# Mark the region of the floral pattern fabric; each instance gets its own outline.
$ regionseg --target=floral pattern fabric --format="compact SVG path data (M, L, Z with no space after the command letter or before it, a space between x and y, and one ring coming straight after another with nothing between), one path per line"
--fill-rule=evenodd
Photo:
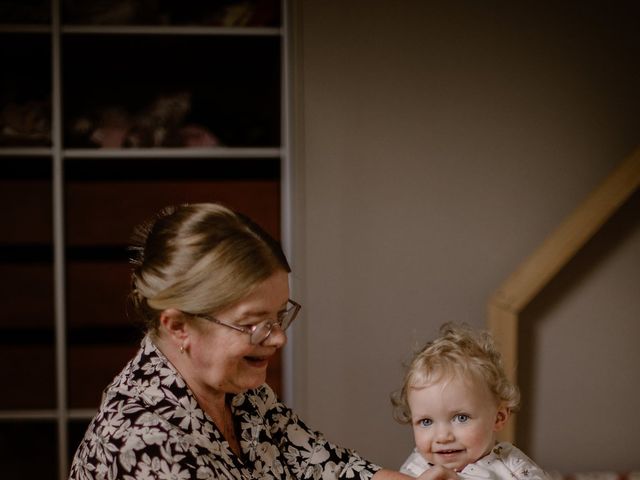
M495 446L489 454L475 462L464 467L458 474L463 480L550 480L549 476L537 465L519 449L507 442L501 442ZM416 477L433 466L415 448L402 466L400 472Z
M98 413L92 421L76 453L71 467L70 480L101 479L137 480L142 479L166 480L209 479L247 480L298 479L351 479L369 480L380 467L365 460L355 452L329 443L320 433L310 430L293 412L277 399L276 395L267 385L236 395L230 402L242 452L240 458L235 454L212 420L200 407L180 375L149 338L145 337L138 352L106 390Z

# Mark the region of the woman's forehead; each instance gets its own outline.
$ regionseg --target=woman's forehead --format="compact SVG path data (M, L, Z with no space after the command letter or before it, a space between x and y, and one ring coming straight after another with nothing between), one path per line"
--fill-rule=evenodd
M258 283L246 296L223 311L229 311L233 310L235 315L242 316L255 316L268 314L280 310L286 306L289 297L288 274L281 269L263 281Z

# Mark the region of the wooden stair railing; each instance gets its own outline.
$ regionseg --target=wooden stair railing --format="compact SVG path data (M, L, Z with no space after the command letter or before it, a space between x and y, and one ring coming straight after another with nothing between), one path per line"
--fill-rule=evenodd
M502 354L507 374L512 381L517 382L518 332L518 316L522 311L551 280L640 186L640 148L638 148L617 167L583 202L505 281L491 296L488 303L488 325ZM500 434L500 439L513 442L515 438L516 419L512 416L506 427Z

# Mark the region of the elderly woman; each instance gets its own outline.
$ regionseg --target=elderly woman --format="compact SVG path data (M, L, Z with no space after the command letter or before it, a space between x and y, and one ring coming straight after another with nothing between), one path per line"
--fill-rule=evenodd
M218 204L193 204L166 210L152 223L140 229L136 255L131 298L138 317L144 321L147 333L137 354L107 388L100 407L76 453L70 472L70 479L258 479L411 478L367 462L355 452L329 443L320 433L311 430L281 402L265 382L268 360L286 343L286 331L299 312L301 306L289 298L288 274L291 270L279 245L254 222Z

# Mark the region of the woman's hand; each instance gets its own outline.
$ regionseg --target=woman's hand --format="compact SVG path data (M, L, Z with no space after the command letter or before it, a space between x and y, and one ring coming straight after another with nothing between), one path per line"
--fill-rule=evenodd
M417 478L417 480L460 480L460 478L455 471L442 466L435 466L430 468ZM413 477L398 472L385 469L382 469L373 476L372 480L413 480Z

